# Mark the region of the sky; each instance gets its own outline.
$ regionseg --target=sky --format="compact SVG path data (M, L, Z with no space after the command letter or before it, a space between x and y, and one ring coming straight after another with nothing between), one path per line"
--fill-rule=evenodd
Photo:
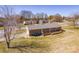
M10 5L15 11L16 13L20 13L22 10L31 11L35 14L38 13L42 13L43 12L48 14L49 15L53 15L58 13L62 15L63 16L68 16L72 14L77 13L79 12L79 5Z

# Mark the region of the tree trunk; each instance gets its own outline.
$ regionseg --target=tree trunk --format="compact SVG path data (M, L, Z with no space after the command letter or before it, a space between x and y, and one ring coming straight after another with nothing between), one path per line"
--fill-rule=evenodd
M6 42L7 44L7 48L10 48L10 42Z
M10 32L6 32L9 30L4 28L4 35L6 40L7 48L11 47L10 46Z
M73 23L75 29L75 20L73 20Z

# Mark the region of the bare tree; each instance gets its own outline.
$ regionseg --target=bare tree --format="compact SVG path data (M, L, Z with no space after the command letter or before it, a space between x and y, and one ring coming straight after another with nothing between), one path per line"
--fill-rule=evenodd
M32 19L33 13L30 11L22 10L21 13L21 17L25 19Z
M63 17L59 14L54 14L56 15L51 15L49 16L49 20L51 20L55 22L62 22L63 21Z
M14 35L13 34L16 28L17 23L16 22L16 21L13 10L11 7L12 6L2 6L0 10L1 11L1 15L7 20L3 22L5 23L3 24L4 28L4 36L6 40L7 45L8 49L10 46L10 42L14 37Z
M73 26L74 26L75 29L77 24L77 23L79 20L79 13L76 13L72 14L70 18L71 18L70 22L71 21Z

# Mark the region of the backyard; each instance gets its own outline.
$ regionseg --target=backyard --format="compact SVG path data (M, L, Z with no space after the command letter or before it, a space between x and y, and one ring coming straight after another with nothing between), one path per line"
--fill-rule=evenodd
M26 52L31 53L31 52L36 53L40 52L39 53L43 52L47 53L48 52L52 53L53 52L79 52L79 30L77 27L76 29L72 26L62 26L62 27L64 30L64 32L54 35L50 35L42 37L41 36L39 37L40 36L36 37L32 37L27 39L23 37L16 39L12 40L10 43L11 48L7 48L6 46L6 42L2 41L4 42L0 42L0 52L4 52L8 53L9 52L14 52L12 53L16 52L20 52L18 53L22 52Z

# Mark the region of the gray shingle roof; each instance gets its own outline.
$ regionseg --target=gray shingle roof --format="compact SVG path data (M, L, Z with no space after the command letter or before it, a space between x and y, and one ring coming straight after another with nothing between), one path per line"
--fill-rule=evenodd
M26 27L30 30L40 29L53 28L62 27L56 22L54 22L52 23L40 24L29 25Z

